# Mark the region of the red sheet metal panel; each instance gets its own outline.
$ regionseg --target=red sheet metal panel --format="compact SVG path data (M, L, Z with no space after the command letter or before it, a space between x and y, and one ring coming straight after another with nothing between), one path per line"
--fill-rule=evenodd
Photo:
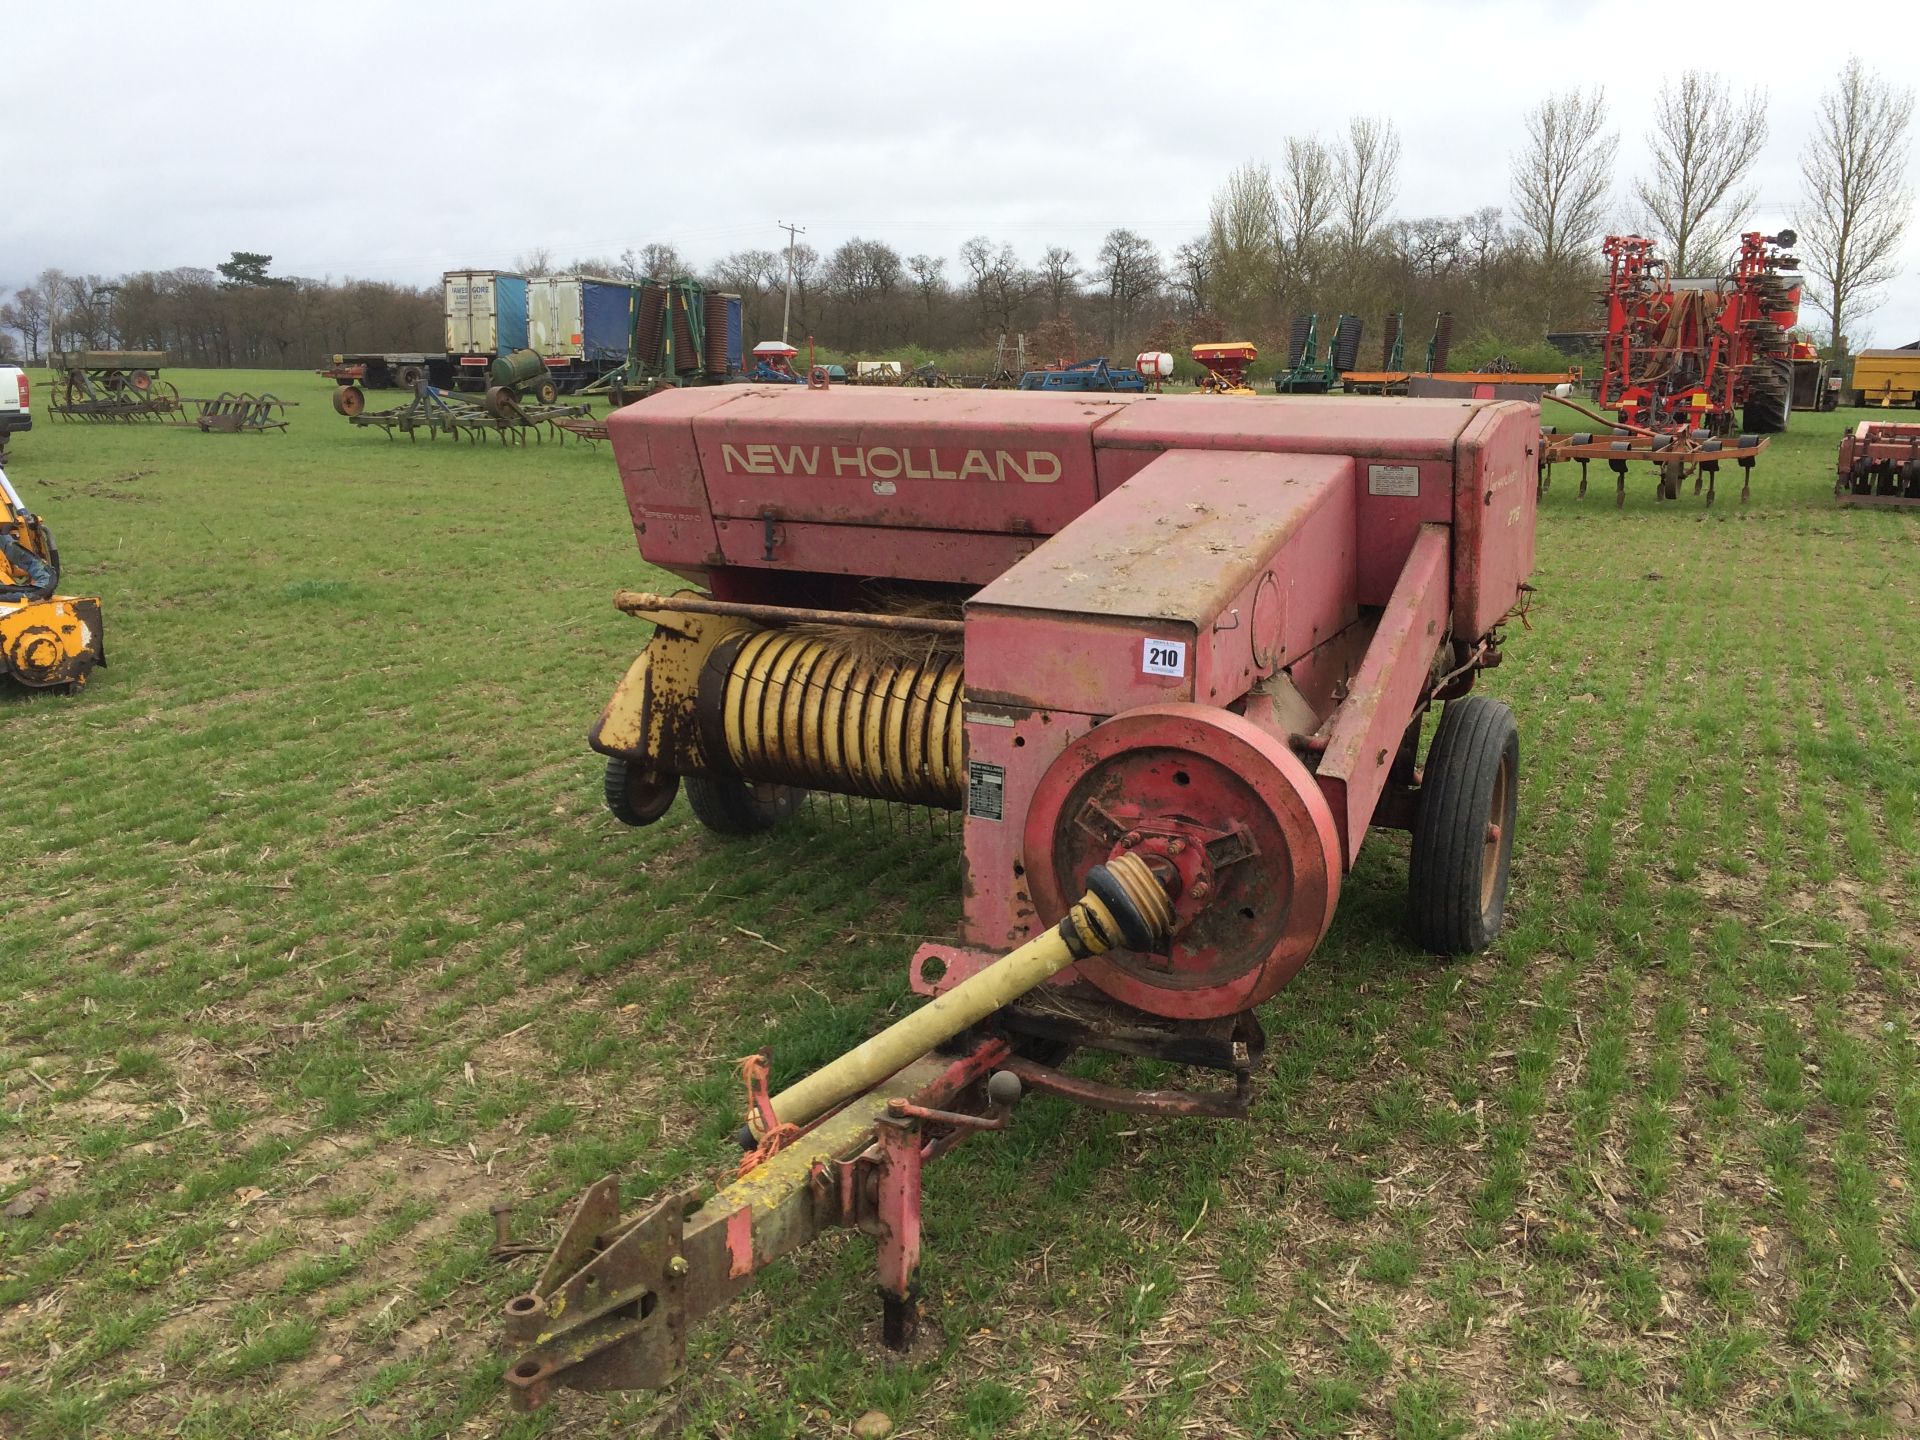
M1100 424L1096 442L1103 451L1156 451L1180 449L1274 450L1412 460L1450 460L1458 437L1481 402L1440 400L1411 401L1399 398L1162 396L1116 412Z
M965 943L1000 953L1027 941L1059 918L1039 914L1032 900L1022 850L1024 820L1035 788L1058 754L1092 727L1092 717L1020 707L1000 706L969 700L966 711L966 748L969 770L968 819L964 829L964 915L961 935ZM1072 971L1059 976L1059 983L1069 983Z
M1431 672L1431 661L1445 636L1449 602L1450 534L1445 526L1423 525L1362 663L1350 684L1316 773L1340 831L1346 863L1350 868L1386 784L1400 740Z
M1537 500L1537 450L1539 439L1537 412L1530 406L1507 404L1482 410L1462 434L1457 454L1453 548L1453 625L1456 640L1470 641L1486 633L1520 601L1521 589L1533 567Z
M608 419L608 431L641 552L649 562L685 572L721 562L694 436L694 419L739 399L743 391L735 386L666 390L614 412Z
M1095 421L1115 409L1112 401L994 391L835 389L823 393L794 387L743 387L742 398L696 420L695 428L707 489L716 516L757 518L771 511L781 519L902 529L1051 535L1095 502L1091 433Z
M796 571L983 585L1038 548L1043 537L1031 535L805 523L770 519L720 519L713 522L719 551L726 566L767 571Z
M977 595L968 605L967 681L969 695L1103 715L1141 704L1180 698L1227 705L1262 677L1346 626L1355 616L1356 550L1353 464L1343 457L1185 450L1164 455Z
M1360 536L1358 598L1363 605L1385 605L1421 523L1452 521L1456 455L1461 436L1488 404L1469 400L1362 399L1339 397L1169 397L1116 414L1101 424L1095 438L1099 484L1103 495L1130 477L1165 450L1226 449L1354 456Z

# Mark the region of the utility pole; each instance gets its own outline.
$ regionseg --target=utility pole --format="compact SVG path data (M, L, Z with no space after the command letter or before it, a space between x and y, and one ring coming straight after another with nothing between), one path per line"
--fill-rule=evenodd
M786 291L781 340L783 344L788 342L794 274L794 250L795 238L798 233L806 233L803 227L780 221L777 227L787 231L789 238L787 250L787 272Z

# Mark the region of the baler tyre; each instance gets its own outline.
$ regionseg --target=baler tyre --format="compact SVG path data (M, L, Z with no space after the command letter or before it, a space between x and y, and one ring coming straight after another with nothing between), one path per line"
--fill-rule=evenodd
M1520 734L1512 711L1503 703L1484 696L1470 696L1447 703L1427 758L1412 835L1409 888L1412 923L1418 943L1437 954L1473 954L1489 945L1502 928L1517 809Z
M670 774L663 779L648 769L633 766L625 757L608 757L603 778L603 797L610 813L625 825L637 827L652 824L665 815L678 792L678 777Z
M790 786L771 784L754 784L743 780L688 775L684 779L685 794L697 819L709 829L720 835L744 837L763 833L794 813L805 792Z

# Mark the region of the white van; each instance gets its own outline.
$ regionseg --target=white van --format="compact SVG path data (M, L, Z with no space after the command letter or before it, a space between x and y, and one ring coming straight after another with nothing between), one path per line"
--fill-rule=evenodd
M0 365L0 449L4 449L7 437L14 433L30 430L32 426L29 385L25 371L17 366Z

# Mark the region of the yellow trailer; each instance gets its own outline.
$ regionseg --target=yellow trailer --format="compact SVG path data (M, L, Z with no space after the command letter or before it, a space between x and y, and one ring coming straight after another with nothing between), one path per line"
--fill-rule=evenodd
M1851 403L1855 406L1912 406L1920 404L1920 348L1862 351L1855 357L1850 381Z

